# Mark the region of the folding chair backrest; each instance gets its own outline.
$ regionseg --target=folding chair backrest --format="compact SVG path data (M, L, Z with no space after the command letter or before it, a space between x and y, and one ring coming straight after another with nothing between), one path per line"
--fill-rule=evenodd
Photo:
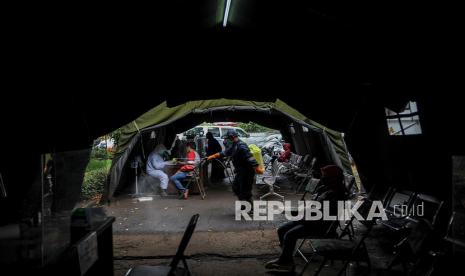
M339 220L335 220L333 221L332 221L327 230L324 236L324 238L332 238L337 236L337 230L340 225L340 224Z
M385 204L385 210L390 213L394 213L397 215L404 213L403 215L407 215L409 212L416 195L414 192L405 190L401 190L393 189L390 193L389 197L386 203Z
M312 157L312 160L310 164L309 168L313 170L315 166L317 159L315 156L313 159Z
M352 190L355 185L355 177L349 174L344 174L344 178L346 190L350 193L352 193Z
M451 217L448 227L447 232L445 239L449 241L451 241L455 244L459 245L464 248L465 248L465 215L464 213L454 212Z
M309 179L305 187L305 190L303 195L302 196L301 200L305 200L306 195L311 194L313 194L320 181L320 179L314 178L313 177Z
M376 220L377 218L368 219L368 216L371 208L373 204L373 201L367 198L365 198L359 200L362 200L362 204L360 206L357 210L360 215L365 219L359 222L365 226L371 228L375 223L376 225Z
M435 197L424 194L418 194L415 198L410 209L410 212L409 216L416 219L421 218L428 220L434 227L436 220L437 216L444 202Z
M171 269L168 275L172 275L176 269L177 266L184 256L184 252L187 247L196 227L197 222L200 214L196 214L191 217L191 218L187 227L184 233L175 255L173 259L170 264Z
M275 174L273 175L276 179L285 168L286 170L286 167L278 163L278 165L276 169Z
M376 223L375 219L370 220L366 220L360 221L366 228L364 232L360 235L355 238L355 246L352 250L351 255L355 255L362 247L367 251L366 246L364 242L366 238L367 238L373 227ZM373 202L367 198L363 198L362 205L358 209L358 211L362 217L366 219ZM350 232L354 228L352 227L355 217L352 217L350 221L346 224L345 229L346 232L344 233L344 229L338 238L342 238L344 234L347 232L352 241L352 236ZM345 261L344 268L349 264L350 259Z
M342 238L346 235L349 235L349 237L352 241L353 236L355 235L354 230L353 223L356 218L353 214L346 222L339 235L338 238ZM360 215L365 219L367 219L370 209L373 203L374 202L367 198L365 198L361 199L362 203L361 204L357 210ZM373 220L364 220L359 222L366 227L366 230L364 235L368 235L372 228L375 223L376 225L376 219L371 219ZM364 237L363 236L358 239L360 239L361 238L363 242L363 239L367 237Z
M396 190L393 186L389 187L387 191L383 197L383 206L387 207L389 205L389 201L391 198L392 193Z
M289 163L292 164L294 164L296 159L297 155L293 153L291 153L291 155L289 159Z
M272 165L272 176L275 176L277 171L278 171L280 164L279 166L279 162L276 158L274 162Z
M308 154L305 155L305 156L301 158L301 160L300 164L298 164L300 168L303 168L308 165L309 159L310 159L310 155Z
M307 154L303 157L302 163L303 161L303 164L307 164L309 162L310 156L311 155Z
M298 166L299 166L301 162L303 157L301 155L297 155L295 164L293 165Z
M297 166L297 164L298 164L301 157L300 155L296 154L293 153L291 156L289 163L293 166Z
M419 219L411 229L410 234L405 238L413 254L417 256L424 250L427 243L433 232L433 228L429 221L424 219Z
M271 156L267 155L269 154L264 154L263 157L263 159L265 166L267 163L268 165L271 160L272 159Z

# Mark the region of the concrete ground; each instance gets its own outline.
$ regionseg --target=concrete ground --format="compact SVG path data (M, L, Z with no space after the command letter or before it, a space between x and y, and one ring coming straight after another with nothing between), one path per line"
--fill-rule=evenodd
M200 214L196 230L185 253L189 258L188 262L194 275L295 275L288 273L271 272L264 269L264 263L278 256L279 250L276 228L285 221L284 215L279 215L275 221L236 221L234 210L235 198L228 184L224 183L207 190L207 198L203 200L197 195L193 195L187 200L179 200L173 197L167 198L154 197L154 201L140 202L130 196L120 197L109 206L105 207L108 215L117 217L114 226L114 242L115 276L124 275L129 268L138 265L150 265L169 264L177 248L188 221L193 214ZM369 249L373 264L377 267L383 267L387 261L385 252L381 254L376 243L370 242ZM282 183L280 192L289 200L298 200L300 196L293 193L288 183ZM334 263L323 270L321 275L336 275L341 263ZM311 265L306 274L311 275L319 263L317 258ZM254 194L261 194L260 189L255 189ZM301 265L296 270L300 271Z

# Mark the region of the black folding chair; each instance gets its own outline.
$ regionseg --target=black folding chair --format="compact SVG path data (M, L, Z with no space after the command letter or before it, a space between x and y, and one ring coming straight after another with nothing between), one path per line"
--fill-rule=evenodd
M310 163L308 168L300 172L295 172L295 178L298 184L296 188L295 193L298 193L303 185L310 179L313 177L314 168L317 159L314 157ZM298 180L301 179L300 181Z
M201 182L200 177L200 169L202 165L203 164L197 164L199 165L195 166L195 169L187 174L187 176L184 181L186 182L186 189L190 189L188 188L193 184L191 183L195 183L198 188L199 192L200 195L202 199L205 199L206 195L206 194L203 183Z
M399 190L392 188L388 193L384 203L384 210L387 216L388 220L385 221L381 221L381 224L391 229L392 230L397 231L403 228L405 223L405 219L411 211L412 206L416 196L416 193L411 191L405 190Z
M420 219L424 219L428 221L431 225L435 225L437 217L444 202L432 196L421 194L416 194L413 198L413 200L408 209L408 215L399 217L391 216L387 221L383 221L382 224L386 226L395 231L406 229L406 226L411 222L416 222ZM422 209L422 213L418 212Z
M454 258L455 250L457 249L462 252L465 248L465 214L460 212L455 212L451 215L446 234L442 241L447 242L432 250L426 246L425 250L428 253L425 253L417 260L413 266L409 268L409 275L420 275L425 276L438 275L443 272L456 271L461 268L461 264L451 266L451 262L457 261L457 258Z
M300 155L292 153L290 158L289 161L290 162L284 162L280 164L286 168L287 169L283 171L283 173L289 175L293 175L294 172L300 169L301 163L302 162L304 157Z
M344 173L344 180L346 189L348 193L348 198L353 198L357 195L355 187L356 187L356 180L354 176L349 174Z
M418 194L413 203L412 207L418 206L418 205L423 203L423 210L422 214L417 213L420 210L412 210L412 215L409 215L409 219L414 221L420 218L426 219L434 228L438 216L444 202L435 197L429 195L423 194Z
M185 257L184 252L187 247L196 227L197 222L200 214L197 214L192 216L186 229L176 253L171 262L169 266L147 266L143 265L132 268L126 273L126 276L162 276L187 275L191 275L191 273ZM183 268L178 267L179 262L183 262Z
M375 223L375 219L370 220L364 220L359 222L366 228L362 235L353 240L333 239L319 239L311 240L314 251L313 250L312 256L318 255L323 257L323 260L314 275L318 275L321 271L328 260L332 261L337 260L344 261L344 265L339 272L338 275L342 275L351 261L359 262L363 261L367 263L370 269L371 264L365 242L365 240L368 236ZM368 199L363 199L362 203L358 210L358 211L362 217L366 219L373 202ZM300 274L302 276L308 266L308 262L304 267Z
M332 238L337 236L336 230L340 226L339 221L335 220L329 225L327 230L320 234L316 235L310 235L300 238L302 239L300 243L297 247L294 253L294 256L299 255L306 263L310 262L301 250L303 245L304 245L305 241L313 239L322 238ZM304 193L299 201L305 201L308 194L312 195L315 191L319 183L319 179L312 178L308 180ZM295 215L294 212L297 213L297 209L291 211L292 214ZM310 245L311 247L311 242Z
M451 217L448 227L446 236L445 236L444 240L452 244L460 247L464 249L465 249L465 215L464 213L454 212Z
M309 235L302 238L302 240L299 245L296 249L294 253L294 256L300 256L304 261L307 265L310 262L311 258L309 260L302 251L302 248L305 242L314 239L335 238L339 238L339 237L336 231L339 226L339 221L335 220L329 225L327 230L323 233L318 235ZM314 249L311 242L309 242L310 247L314 250Z
M432 236L433 232L433 228L429 221L425 219L419 219L415 222L412 222L413 226L408 236L396 245L394 247L394 256L389 265L388 266L389 271L394 265L401 263L405 274L407 273L412 269L416 266L414 265L419 262L423 257L427 256L429 250L428 245L432 244L429 242Z

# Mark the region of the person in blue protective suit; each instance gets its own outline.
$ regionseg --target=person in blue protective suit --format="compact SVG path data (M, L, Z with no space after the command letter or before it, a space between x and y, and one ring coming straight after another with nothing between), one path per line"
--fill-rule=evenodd
M233 191L239 200L247 201L252 203L252 191L255 174L264 174L264 169L260 167L250 151L247 144L239 139L236 130L230 130L227 132L226 145L226 149L222 152L216 153L207 157L208 161L214 159L227 156L231 156L236 175L233 185Z

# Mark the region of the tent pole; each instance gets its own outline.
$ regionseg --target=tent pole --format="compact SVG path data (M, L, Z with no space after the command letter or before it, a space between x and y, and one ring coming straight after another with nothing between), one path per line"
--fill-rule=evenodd
M136 196L137 196L139 195L138 182L137 167L135 167L135 178L136 192Z

